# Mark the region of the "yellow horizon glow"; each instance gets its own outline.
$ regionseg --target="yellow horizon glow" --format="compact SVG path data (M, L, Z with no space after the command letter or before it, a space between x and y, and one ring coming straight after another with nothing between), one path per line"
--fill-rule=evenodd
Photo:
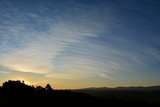
M25 83L27 85L33 85L33 83L32 83L28 80L24 78L20 77L18 77L10 80L14 80L17 81L18 80Z

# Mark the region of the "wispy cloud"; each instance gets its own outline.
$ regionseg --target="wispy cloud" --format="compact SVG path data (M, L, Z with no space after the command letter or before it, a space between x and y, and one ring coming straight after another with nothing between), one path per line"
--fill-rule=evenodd
M106 73L99 73L99 76L106 79L111 79L112 81L113 78L109 76L108 77Z
M47 77L55 79L59 79L70 80L77 80L86 79L92 77L94 77L95 73L94 73L87 71L75 69L76 70L65 71L67 72L62 71L64 72L58 72L60 73L56 72L50 73L46 75Z
M20 6L13 2L3 1L0 5L0 65L8 69L22 72L26 72L42 74L49 78L70 79L99 78L99 77L107 79L116 79L110 75L128 74L132 75L133 73L142 72L147 72L153 70L152 66L160 64L159 36L155 33L156 29L154 29L156 25L149 24L150 18L147 13L137 14L142 12L136 10L122 3L118 6L113 3L107 3L96 5L92 5L73 2L64 2L66 3L58 2L54 3L38 1L39 2L25 4L19 1ZM128 10L134 11L132 13ZM146 28L147 24L150 26Z
M69 11L63 13L64 16L55 16L60 18L54 20L53 16L44 19L40 16L36 14L32 13L24 13L11 5L10 4L9 8L14 8L11 13L19 13L17 17L23 20L16 20L7 22L7 25L5 26L5 30L2 35L4 35L4 40L5 44L2 48L8 52L4 53L1 53L0 60L1 58L0 64L11 69L24 72L43 73L48 73L54 71L54 66L53 61L58 54L61 54L62 51L71 44L73 44L79 42L84 39L90 37L97 37L97 34L100 33L103 28L100 22L93 21L93 19L89 17L91 15L96 18L96 12L91 11L87 13L88 10L83 9L79 8L80 9L74 8L70 9L69 7L65 8ZM35 28L34 24L42 25L39 27L43 27L42 23L46 24L46 29L39 30L38 28ZM6 13L5 16L2 15L1 17L5 17L7 14L7 17L12 19L12 17L10 13ZM78 15L76 17L73 13L71 14L72 11ZM34 22L30 23L24 23L27 22L33 21ZM9 23L10 23L15 26L10 26ZM48 10L49 12L53 10ZM67 17L70 19L65 19ZM12 49L7 49L7 48L11 48ZM29 18L24 18L27 17ZM15 46L10 46L13 45Z

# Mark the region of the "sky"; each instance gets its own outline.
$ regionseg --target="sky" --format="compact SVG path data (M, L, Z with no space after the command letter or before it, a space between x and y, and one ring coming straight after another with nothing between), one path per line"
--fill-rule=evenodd
M0 0L0 84L7 80L24 80L28 84L45 86L47 83L51 84L53 88L60 89L68 88L73 89L89 87L105 87L128 86L145 86L160 85L160 8L160 0Z

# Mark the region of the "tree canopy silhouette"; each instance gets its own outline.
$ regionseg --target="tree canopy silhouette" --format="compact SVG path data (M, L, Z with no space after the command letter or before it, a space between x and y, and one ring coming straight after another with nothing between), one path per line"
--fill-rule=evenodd
M151 102L144 99L141 98L143 97L136 97L139 99L133 99L126 97L128 98L123 98L123 95L128 95L132 93L125 91L121 93L120 91L114 92L116 91L109 91L108 96L104 97L96 97L96 92L94 92L94 96L88 95L90 94L85 94L80 92L69 90L58 90L52 89L52 88L49 83L44 87L40 86L36 86L26 85L24 81L16 80L18 81L13 81L9 80L9 81L4 82L2 86L0 88L0 107L10 107L14 106L19 107L30 107L28 106L44 107L48 106L53 107L61 107L59 106L66 107L81 107L85 106L94 107L107 107L128 106L132 107L141 106L151 106L160 105L159 102L159 100L154 100ZM138 96L140 95L136 93L138 92L134 92L133 91L134 95ZM159 94L160 96L160 92L156 92L157 97ZM121 95L119 96L115 96L116 94L114 93L120 93L116 95ZM104 93L100 93L101 95L106 94ZM155 95L151 93L149 93L152 95ZM120 96L121 98L121 99L119 98Z
M51 86L49 85L51 84L47 84L45 88L46 88L46 90L52 91L53 90Z

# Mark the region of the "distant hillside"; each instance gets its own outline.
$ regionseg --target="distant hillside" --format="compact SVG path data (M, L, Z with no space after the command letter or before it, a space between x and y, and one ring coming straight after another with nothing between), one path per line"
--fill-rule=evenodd
M105 87L95 88L88 88L75 90L73 91L85 93L90 95L94 97L101 98L107 100L113 99L120 100L120 101L123 100L130 102L135 101L135 102L141 100L152 103L155 102L160 102L160 86L152 86L148 87L123 87L109 88Z
M116 107L120 106L125 107L155 107L155 105L159 105L158 107L160 107L160 90L156 91L154 90L159 88L157 87L159 86L147 87L131 87L123 88L125 87L109 88L93 88L74 90L58 90L52 89L52 87L48 84L47 83L46 87L38 86L33 86L27 85L22 81L18 81L20 80L14 81L11 80L4 82L2 86L0 86L0 107L13 107L11 106L20 107L28 107L32 106L37 107ZM153 91L136 91L139 90L147 90L151 90Z
M81 90L82 91L86 91L84 90L88 91L86 90L90 91L88 90L93 91L91 90L99 91L97 90L102 91L103 91L107 90L105 91L110 90L126 90L130 91L128 90L137 91L160 91L160 85L157 86L153 86L145 87L140 86L136 87L132 86L128 87L117 87L113 88L103 87L96 88L96 87L85 88L81 89L76 89L80 91Z

